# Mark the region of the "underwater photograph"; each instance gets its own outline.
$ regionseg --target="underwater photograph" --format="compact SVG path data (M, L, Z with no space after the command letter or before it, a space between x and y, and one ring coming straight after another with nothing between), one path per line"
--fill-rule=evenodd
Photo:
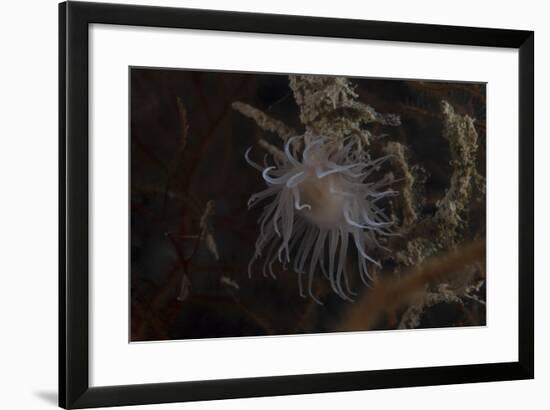
M130 273L130 342L369 331L486 326L486 83L472 82L215 71L140 67L130 67L130 139Z

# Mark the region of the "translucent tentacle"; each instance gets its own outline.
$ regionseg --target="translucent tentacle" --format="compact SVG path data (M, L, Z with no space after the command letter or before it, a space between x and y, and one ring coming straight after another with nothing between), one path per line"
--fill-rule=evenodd
M247 163L254 168L260 171L261 172L263 172L264 168L250 159L249 155L251 150L252 150L252 147L250 147L245 151L245 155L244 156Z

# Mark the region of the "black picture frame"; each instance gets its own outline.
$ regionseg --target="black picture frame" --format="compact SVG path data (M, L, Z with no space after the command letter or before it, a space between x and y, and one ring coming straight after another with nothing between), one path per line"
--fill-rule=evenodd
M59 406L66 408L80 408L189 401L327 392L526 379L534 378L534 32L525 31L356 20L143 6L72 2L59 4ZM270 377L98 387L90 387L88 375L89 371L89 281L88 272L89 250L89 213L88 79L89 59L88 26L93 23L296 35L510 48L519 50L519 251L518 279L519 283L519 349L517 362L300 375Z

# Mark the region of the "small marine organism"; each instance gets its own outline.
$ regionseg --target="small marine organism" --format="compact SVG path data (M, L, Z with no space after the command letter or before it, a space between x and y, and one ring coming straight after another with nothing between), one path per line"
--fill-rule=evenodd
M382 246L377 238L394 234L390 229L393 223L380 204L382 199L397 195L397 191L386 188L394 180L390 177L372 177L389 155L372 160L361 151L354 149L354 140L349 138L337 141L317 136L290 137L284 144L284 151L273 151L273 165L261 166L250 159L250 148L245 154L246 161L261 173L268 188L251 196L248 205L252 207L262 201L266 202L259 220L260 231L249 267L250 276L253 263L260 257L264 257L263 272L267 277L267 271L274 277L273 264L278 261L284 268L291 267L298 275L300 294L305 297L303 280L307 281L307 294L317 302L321 303L313 292L313 282L317 272L321 272L330 282L332 290L342 298L351 301L356 294L351 288L348 276L348 254L354 251L362 283L368 286L373 278L369 269L369 263L380 266L379 262L369 255L369 249Z

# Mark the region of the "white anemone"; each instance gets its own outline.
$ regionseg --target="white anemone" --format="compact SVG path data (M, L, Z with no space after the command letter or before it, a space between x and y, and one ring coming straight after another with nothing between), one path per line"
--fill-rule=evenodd
M352 143L339 144L319 138L307 140L300 156L295 148L294 137L285 142L284 155L274 157L275 165L262 167L249 158L250 148L245 155L246 161L260 172L268 188L251 196L248 205L252 207L260 201L268 200L259 219L260 231L249 267L250 276L253 263L265 253L262 273L269 272L274 278L273 265L277 260L286 270L289 266L297 273L300 294L305 297L303 279L307 280L306 288L309 296L319 303L312 290L315 274L319 271L328 279L334 292L344 299L352 301L353 294L348 278L348 250L355 250L359 274L364 284L368 286L372 278L368 267L369 263L379 265L367 252L375 246L381 246L377 238L381 235L392 235L389 229L392 223L379 205L379 200L395 195L396 191L379 189L389 184L385 179L374 182L366 182L387 157L369 161L352 152Z

